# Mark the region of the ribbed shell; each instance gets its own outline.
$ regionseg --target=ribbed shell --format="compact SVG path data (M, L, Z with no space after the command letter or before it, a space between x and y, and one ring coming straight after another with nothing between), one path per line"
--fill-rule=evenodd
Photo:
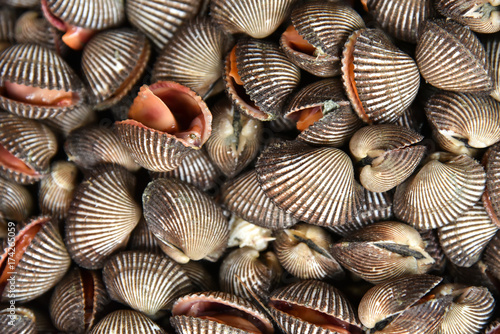
M70 133L65 143L64 148L68 158L79 166L85 169L92 169L93 167L103 163L113 163L121 165L131 171L136 171L141 167L135 163L125 145L120 140L118 136L110 129L103 126L97 126L93 125L78 129Z
M485 156L487 156L486 169L487 173L486 190L484 198L486 197L488 203L484 203L489 212L490 216L495 223L500 227L499 223L500 215L500 144L496 144L488 150Z
M170 80L178 82L189 87L202 96L205 96L211 92L216 82L220 80L223 67L223 62L222 60L232 44L232 39L227 33L219 28L206 18L199 18L183 25L177 32L170 42L168 48L165 48L157 58L153 70L153 81Z
M123 252L113 256L107 261L103 269L103 279L107 290L111 299L124 304L151 317L155 316L160 310L170 308L172 301L185 294L191 292L192 285L190 280L179 264L164 255L157 255L144 252L133 251L131 252Z
M494 90L491 92L491 96L500 102L500 37L496 34L486 40L483 45L484 45L486 54L489 61L490 72L493 83Z
M420 107L414 104L405 110L403 114L394 124L409 128L416 132L421 133L425 122L426 122L425 115Z
M219 290L218 283L216 279L212 275L203 265L201 262L190 261L190 262L181 265L182 268L186 273L190 279L195 291L214 291Z
M456 156L449 154L448 158L442 153L437 153L432 156L430 161L425 164L416 175L397 187L394 199L394 212L396 217L408 223L418 229L429 229L441 227L454 221L464 212L469 209L480 199L485 187L486 176L482 166L473 159L465 155ZM443 163L439 159L439 155L444 156Z
M377 285L369 290L362 298L358 308L359 319L365 327L372 328L381 321L406 310L417 302L442 281L441 277L426 275L412 275L404 277L398 278L386 283Z
M52 321L58 330L78 334L82 333L87 333L93 326L96 316L103 311L109 300L105 287L99 273L94 271L89 271L75 267L60 282L55 288L49 305ZM92 309L86 308L86 298L89 288L92 293Z
M5 219L20 222L28 218L33 209L33 200L30 192L24 187L14 182L12 182L0 177L0 211Z
M42 226L39 231L27 247L15 270L15 296L14 300L18 302L26 302L35 299L51 289L64 276L70 265L71 260L58 230L48 216L35 217L18 227L17 239L21 233L34 225L41 224ZM3 292L1 298L2 302L8 301L9 289L6 288ZM8 250L7 238L3 247L4 251Z
M15 40L15 28L14 30L16 19L16 13L13 9L6 6L3 6L0 10L0 42L4 42L13 43Z
M420 33L415 56L421 74L428 83L438 88L449 91L455 91L463 93L482 93L491 91L493 84L490 75L485 51L478 38L467 28L450 20L428 20L422 25Z
M273 33L287 17L295 0L249 0L244 2L237 0L211 0L210 10L211 16L214 22L222 26L222 28L232 34L243 33L259 39L267 37Z
M192 18L196 16L200 8L201 0L131 0L126 2L126 11L127 17L131 25L137 28L145 34L154 44L157 50L162 50L170 41L180 26Z
M37 331L35 322L36 320L35 314L29 309L24 307L18 306L15 311L17 318L14 322L15 326L12 326L12 320L9 316L11 312L6 304L4 308L0 310L0 325L2 328L4 334L34 334L38 333Z
M58 116L51 118L47 118L42 120L43 123L49 126L56 131L62 133L63 137L67 137L71 131L91 123L95 121L97 117L95 111L85 104L82 104L74 109Z
M150 45L146 37L142 33L129 29L123 29L109 30L95 35L86 45L83 51L81 63L83 75L90 88L91 98L92 102L96 104L95 108L99 110L106 109L119 102L132 88L141 76L144 71L149 59L150 51Z
M415 61L405 53L393 45L386 35L381 30L371 29L363 29L355 32L351 35L345 45L342 57L342 77L347 95L353 105L354 110L363 121L369 123L394 123L411 104L417 94L420 83L420 75Z
M17 43L30 43L39 44L52 50L60 55L68 50L67 46L63 43L61 38L63 34L54 27L37 11L28 11L21 15L16 22L15 31L15 36Z
M354 212L359 207L361 193L354 180L354 170L349 156L339 149L333 148L313 148L300 142L289 141L282 143L275 143L269 146L260 156L256 165L257 178L264 192L277 206L291 214L297 219L316 225L325 226L331 226L344 223L351 220ZM321 173L316 172L321 167Z
M497 233L490 241L485 249L483 257L485 263L489 273L498 280L500 279L500 233Z
M295 94L294 94L284 112L285 117L292 119L294 114L299 112L304 109L320 106L322 110L323 117L301 132L297 138L311 145L342 147L363 124L351 108L351 104L344 94L342 84L339 79L325 79L308 85Z
M470 209L463 214L454 222L438 229L441 246L448 258L454 263L459 266L469 267L478 261L485 247L497 232L498 228L491 220L482 203L478 202Z
M435 4L438 11L443 15L469 27L472 30L479 33L494 33L500 31L500 19L498 15L498 10L494 8L498 5L498 1L494 4L494 0L437 0Z
M196 188L175 179L158 179L149 183L143 194L144 216L151 230L163 246L162 249L171 257L178 262L185 263L191 260L207 259L214 262L221 256L226 247L229 235L228 223L221 210L211 198Z
M406 42L417 43L419 28L423 22L432 16L434 11L432 0L409 0L405 1L391 0L367 0L366 3L369 12L381 27L391 35Z
M13 83L45 89L60 90L67 92L73 92L77 94L79 98L77 103L64 107L38 105L16 101L1 95L0 96L0 107L10 112L23 117L40 119L52 117L65 113L73 109L83 102L85 95L83 84L74 71L64 60L53 51L40 45L32 44L17 44L5 50L0 55L0 86L4 86L6 81Z
M249 247L245 247L232 251L222 262L219 272L219 283L222 291L240 296L248 300L252 300L252 295L248 291L249 287L253 293L263 299L267 298L273 286L275 286L280 277L281 271L276 257L274 253L268 252L261 254L253 248Z
M154 254L163 254L158 241L149 228L145 220L141 219L136 227L131 234L130 240L129 240L127 248L128 250L139 251L143 251Z
M0 165L0 175L15 182L23 184L33 183L43 178L48 172L50 160L57 152L57 144L56 137L48 127L34 120L26 119L10 114L4 112L0 112L0 145L7 150L17 158L21 160L35 172L33 176L26 173Z
M140 333L143 334L167 334L164 330L146 316L139 312L128 310L119 310L109 314L105 317L91 330L90 334L107 334L111 333L130 334Z
M267 121L274 119L281 114L286 101L289 96L297 86L300 80L300 69L290 61L276 44L267 41L251 39L240 39L235 47L237 71L242 81L245 92L260 110L259 115L247 110L246 104L239 96L233 85L233 79L228 77L230 69L230 54L226 56L225 73L224 77L227 93L240 112L257 119Z
M131 232L138 223L141 216L141 209L134 199L135 177L123 167L116 165L100 165L89 173L75 191L74 197L70 207L69 214L66 220L66 236L65 241L72 259L81 267L89 269L97 269L102 268L107 258L118 249L125 247Z
M287 213L274 204L266 195L262 189L258 181L255 170L251 170L226 183L222 189L221 197L223 205L229 210L238 216L257 225L274 230L291 226L299 222L292 215Z
M108 28L120 25L125 19L125 14L123 1L119 0L77 0L73 2L70 2L62 0L43 0L51 13L58 18L66 23L79 27L90 29L102 30Z
M211 109L213 116L213 132L206 144L207 151L214 164L229 178L231 178L240 173L257 155L261 146L261 142L263 127L261 122L241 114L236 110L229 100L225 99L219 102Z
M270 297L270 302L277 301L282 301L293 305L297 305L309 308L334 317L357 327L361 327L360 323L349 302L335 287L321 281L309 280L304 280L288 285L274 292ZM285 330L289 333L301 333L299 332L319 334L334 333L333 331L322 329L305 321L285 313L270 306L270 311Z
M40 186L38 195L39 205L42 213L50 215L59 220L65 219L68 213L69 209L77 183L78 170L76 165L70 162L58 161L52 165L50 174L40 182Z
M488 327L487 325L483 332L480 333L484 334L494 334L496 329L497 330L500 329L500 320L497 318L489 323Z
M500 140L500 103L491 97L449 92L445 92L434 95L427 101L425 110L427 118L434 130L435 137L437 141L444 149L457 154L465 153L470 155L476 151L471 148L484 148L493 145Z
M163 178L175 178L192 185L203 191L206 191L215 187L220 182L220 172L210 158L206 150L202 148L199 150L193 150L184 158L179 166L168 172L150 172L152 179Z

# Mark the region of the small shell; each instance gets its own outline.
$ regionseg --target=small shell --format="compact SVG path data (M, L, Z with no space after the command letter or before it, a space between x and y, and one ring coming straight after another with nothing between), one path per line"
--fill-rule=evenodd
M416 175L397 187L394 199L394 212L397 218L408 223L418 229L429 229L441 227L454 221L464 212L469 209L480 199L485 187L486 177L483 167L473 159L465 155L456 156L449 153L433 153L427 162Z
M95 105L95 109L100 110L106 109L118 103L132 88L142 75L148 62L150 54L150 45L147 39L142 33L129 29L117 29L115 30L108 30L95 35L86 45L83 51L81 60L82 72L87 83L90 88L90 98Z
M14 30L16 19L16 14L15 10L7 6L3 6L0 10L0 45L2 42L10 44L15 42L15 28ZM0 53L2 50L0 47Z
M427 101L425 109L427 117L433 129L436 140L445 150L458 154L467 154L472 156L476 154L478 148L485 148L494 144L500 140L500 103L490 97L468 94L444 92L433 96Z
M51 118L46 118L41 121L56 131L62 133L63 137L67 137L71 131L89 124L95 122L97 117L95 111L85 104L80 105L72 110L58 116Z
M14 308L14 314L11 314L12 310L6 306L0 310L0 325L3 330L3 334L37 334L36 323L36 317L32 310L27 308L18 306ZM12 315L16 316L12 319Z
M486 162L486 190L483 196L483 203L492 221L500 228L500 143L491 147L486 153L483 158Z
M287 213L274 204L266 195L259 184L255 170L251 170L243 174L228 182L223 186L221 196L222 202L225 207L236 215L241 217L246 220L260 226L274 230L291 226L299 222L292 215Z
M164 252L179 263L186 263L191 260L198 260L205 259L214 262L220 257L226 248L229 235L228 223L221 210L210 197L192 186L174 179L158 179L149 183L143 194L144 216L153 234L157 237Z
M500 12L497 6L500 4L495 0L476 0L472 1L468 0L438 0L435 4L438 11L443 15L469 27L472 30L479 33L494 33L500 31Z
M0 212L5 219L20 222L28 218L33 209L33 200L29 191L24 187L16 183L12 182L0 177L0 198L2 199L0 203Z
M491 96L500 102L500 38L498 34L492 36L485 41L484 45L486 54L489 61L489 65L491 72L491 78L492 76L494 90L491 92Z
M224 175L231 178L240 173L257 155L261 146L261 142L263 127L260 121L253 119L239 113L227 99L222 99L212 108L213 118L213 133L206 143L207 151L211 159Z
M489 274L493 276L496 280L500 280L500 233L497 232L495 236L491 240L488 244L485 249L483 258Z
M193 261L189 262L181 265L182 269L185 271L194 287L194 291L215 291L219 290L218 283L216 279L212 275L205 267L202 263Z
M141 217L141 209L134 199L135 177L124 168L118 165L101 165L92 170L89 174L76 189L66 222L66 235L65 239L68 250L72 258L79 266L89 269L98 269L103 267L104 263L109 256L120 248L124 248L131 232L135 227Z
M265 38L273 33L287 17L295 0L249 0L244 2L236 0L211 0L210 10L211 16L214 22L222 26L222 28L232 34L243 33L257 39Z
M167 334L164 330L146 316L139 312L128 310L118 310L120 311L115 311L109 314L96 324L89 334L107 334L111 333L128 334L133 334L137 333L146 334Z
M421 74L428 83L440 89L465 93L489 93L493 87L492 80L489 74L489 68L484 48L477 37L467 28L450 20L428 20L421 26L415 57Z
M220 82L223 65L222 59L229 50L232 42L231 37L224 31L219 28L206 18L199 18L183 25L177 32L173 39L169 42L169 47L164 49L161 54L157 57L153 70L153 81L172 80L184 85L195 91L203 97L217 93L214 89L218 82Z
M248 246L259 251L263 251L268 248L268 243L276 239L272 236L272 232L271 230L248 222L234 215L233 215L229 222L230 234L228 243L228 247L244 247Z
M420 83L420 75L415 61L405 53L393 45L386 35L381 30L371 29L361 29L352 34L345 45L342 57L342 77L347 95L353 105L354 110L363 121L370 124L375 123L394 123L411 104L417 94Z
M141 167L135 163L126 147L120 140L118 136L110 129L103 126L98 126L92 125L72 131L65 142L64 149L70 161L72 161L80 167L86 169L91 169L99 164L108 163L112 163L121 165L132 172L137 170Z
M185 294L191 292L192 288L191 282L186 273L182 270L181 266L166 256L151 254L144 252L132 251L134 252L122 252L111 257L106 263L103 269L103 279L106 287L111 299L124 304L153 318L161 309L170 309L172 301Z
M148 225L144 219L142 218L139 222L136 227L131 234L131 236L127 246L127 250L140 251L144 251L153 254L163 254L163 253L159 245L159 241L157 239L150 230Z
M256 165L257 176L262 189L271 200L282 209L293 215L297 219L302 220L310 224L325 226L331 226L344 223L352 219L353 214L360 204L362 194L354 179L354 170L351 160L347 154L337 148L313 148L301 142L287 141L289 142L271 144L260 156ZM316 171L321 168L321 174Z

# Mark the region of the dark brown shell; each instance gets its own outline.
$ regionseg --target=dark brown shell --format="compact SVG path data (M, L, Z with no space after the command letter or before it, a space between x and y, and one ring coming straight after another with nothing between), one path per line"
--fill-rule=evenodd
M9 308L6 306L0 310L0 325L2 328L4 334L37 334L36 323L36 317L32 310L24 307L18 306L15 310L15 315L18 317L14 320L9 316L11 316Z
M66 219L77 183L78 169L74 163L62 161L59 161L52 164L50 174L40 182L38 197L40 209L43 214L50 215L59 220Z
M149 318L141 313L130 310L118 310L120 311L115 311L109 314L97 323L90 332L90 334L107 334L111 333L130 334L138 333L145 334L167 334L164 330Z
M498 1L490 0L437 0L435 4L438 11L443 15L454 20L455 21L467 26L472 30L479 33L494 33L500 31L500 20L498 6Z
M489 61L490 71L493 82L494 89L491 93L491 96L500 102L500 38L499 34L495 34L486 40L484 44L485 49L487 57Z
M163 253L159 245L159 242L150 230L145 220L142 218L139 222L136 227L131 234L131 236L127 246L127 250L140 251L144 251L153 254L163 254Z
M22 14L16 22L15 31L15 36L17 43L30 43L39 44L52 50L61 55L68 51L68 47L63 42L61 38L63 34L49 23L38 11L28 11Z
M3 6L0 10L0 44L5 43L13 43L15 40L15 28L14 30L16 19L16 12L11 7ZM0 49L0 53L1 51L3 49Z
M33 209L33 201L32 196L26 188L14 182L12 182L0 177L0 197L2 200L0 203L0 211L3 217L8 220L12 220L16 222L20 222L28 218Z
M489 149L485 155L486 161L486 179L487 177L486 186L486 190L483 196L484 205L487 210L490 217L495 224L500 228L500 144L496 144Z

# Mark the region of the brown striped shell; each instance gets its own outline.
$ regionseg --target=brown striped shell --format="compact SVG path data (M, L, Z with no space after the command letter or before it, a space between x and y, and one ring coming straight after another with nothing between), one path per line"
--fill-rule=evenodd
M76 267L75 266L59 283L55 288L50 301L49 308L52 321L58 330L78 334L87 333L93 326L97 316L104 311L105 307L109 300L104 284L99 273L95 271L90 271Z
M181 265L182 269L185 271L194 287L194 291L215 291L219 289L217 281L202 263L193 261L189 262Z
M221 210L211 198L194 187L176 179L157 179L149 183L143 194L143 200L144 216L153 234L157 237L164 252L179 263L186 263L192 260L198 260L205 259L214 262L221 256L227 245L229 234L228 223Z
M54 117L72 110L84 102L86 94L82 83L72 68L59 56L53 51L40 45L32 44L17 44L1 52L0 60L0 85L4 90L0 95L0 107L10 112L23 117L40 119ZM34 100L29 94L18 90L27 86L31 91L36 92ZM62 97L46 97L48 92L58 92ZM38 96L43 92L43 99L41 103Z
M218 24L225 30L232 34L243 33L259 39L267 37L273 33L287 17L295 0L249 0L244 2L236 0L212 0L210 6L210 14L213 21Z
M393 221L388 221L369 225L351 234L332 246L331 252L335 258L342 266L369 282L375 284L385 283L395 278L415 274L424 274L431 270L435 260L425 251L425 245L419 233L408 225Z
M487 96L480 96L473 94L467 94L448 92L444 92L432 96L426 103L425 109L427 118L433 129L433 134L440 146L446 150L456 154L467 154L472 156L476 154L479 148L485 148L494 144L500 140L500 103L492 98Z
M362 29L353 33L346 42L342 56L342 78L347 95L353 105L354 110L363 121L370 124L375 123L391 123L396 121L411 104L417 94L420 83L420 75L416 63L412 58L392 44L388 37L381 30L371 29Z
M240 112L250 117L265 121L273 120L280 115L288 97L297 86L300 80L300 69L290 61L276 44L264 40L248 39L240 39L232 50L227 56L225 62L225 72L223 76L227 94Z
M115 311L107 315L94 326L90 332L90 334L107 334L111 333L130 334L140 333L143 334L167 334L164 330L154 322L142 313L130 310L118 310L120 311Z
M232 39L225 31L220 29L207 18L199 18L187 23L180 28L170 42L168 48L163 49L162 53L157 58L153 70L153 81L172 80L185 85L195 91L203 97L218 93L222 87L220 87L223 64L222 60L229 50L232 43Z
M121 142L119 138L111 129L101 126L90 125L86 127L80 128L70 133L65 143L64 148L69 160L73 162L83 169L91 169L99 164L108 163L113 163L121 165L131 171L136 171L141 167L135 163L125 145Z
M40 296L51 289L64 276L70 265L71 261L58 229L49 216L36 216L16 227L17 234L14 238L14 244L9 244L8 239L4 240L2 248L4 252L0 256L0 267L5 271L14 272L14 280L2 282L0 284L1 301L14 300L18 302L24 302L32 300ZM9 261L11 258L9 254L14 252L16 256L21 256L16 266ZM13 276L9 275L4 276L2 272L2 279L6 279Z
M150 54L150 45L146 37L142 33L126 28L109 30L97 34L88 42L83 50L81 63L83 76L90 89L89 90L90 100L95 104L94 108L98 110L106 109L118 103L132 88L142 75L148 62Z
M21 184L28 184L36 182L46 176L49 170L50 159L57 153L57 142L54 133L46 126L34 120L27 119L3 112L0 112L0 176Z
M163 254L158 241L149 228L144 218L141 219L131 234L131 236L127 246L127 250L140 251L147 252L153 254Z
M486 190L483 195L482 199L485 207L492 221L500 228L500 142L488 149L483 158L485 162L486 173Z
M206 144L207 151L210 157L213 162L226 177L231 178L240 173L257 155L261 146L263 127L261 122L238 112L228 99L224 99L216 103L212 109L213 119L213 132Z
M259 157L256 166L257 177L264 192L275 204L298 219L314 225L331 226L344 223L351 220L354 212L359 207L362 193L360 188L354 180L354 170L351 160L347 154L337 148L314 148L300 142L289 141L271 144ZM316 172L317 168L321 168L321 173Z
M443 15L454 20L455 21L467 26L472 30L479 33L494 33L500 31L500 11L498 7L499 4L497 0L475 0L471 1L465 0L437 0L435 4L438 11Z
M485 50L487 57L489 61L490 72L493 82L493 86L494 88L490 95L495 99L500 102L500 40L499 33L488 38L484 43Z
M66 222L65 239L68 250L72 258L79 266L89 269L97 269L102 268L107 258L117 250L125 247L131 233L141 218L141 209L134 199L135 177L123 167L118 165L100 165L89 173L75 191Z
M488 93L492 90L493 86L485 51L478 38L467 28L453 21L439 19L441 20L429 20L423 23L419 35L415 57L420 73L428 83L440 89L465 93Z
M287 333L292 333L299 332L310 333L333 334L337 333L336 328L354 334L362 334L361 325L348 300L333 286L320 281L310 280L303 280L298 282L287 285L274 292L269 299L269 309L276 320ZM314 323L320 319L322 321L318 324Z
M11 316L11 309L6 305L0 309L0 325L2 328L4 334L37 334L36 323L36 317L31 309L20 306L15 308L15 314L16 318L12 319Z
M111 256L103 268L103 280L107 290L111 299L124 304L153 318L161 309L170 309L172 302L179 297L192 291L192 285L190 280L179 264L164 255L157 255L145 252L135 251L128 251Z
M487 274L493 276L496 280L500 280L500 234L498 231L495 236L491 240L486 247L483 255L484 263L487 268Z
M23 186L0 177L0 198L2 199L0 203L0 211L3 217L7 220L11 220L16 222L20 222L28 218L33 209L33 201L31 193Z
M449 153L438 152L433 154L428 158L428 162L413 176L397 187L394 199L393 209L396 217L418 229L426 229L437 228L449 224L459 217L462 213L469 209L480 199L485 187L486 175L481 165L467 155L461 155L457 156Z
M85 103L74 109L58 116L51 118L47 118L42 120L42 122L61 134L65 137L67 137L71 131L89 124L96 120L96 112L87 105Z
M340 147L347 143L350 137L361 127L363 123L353 111L350 102L344 95L342 83L339 79L327 79L315 82L304 87L293 96L284 111L284 117L295 121L297 129L301 131L297 138L311 145L318 145L325 146ZM321 113L315 117L316 113Z

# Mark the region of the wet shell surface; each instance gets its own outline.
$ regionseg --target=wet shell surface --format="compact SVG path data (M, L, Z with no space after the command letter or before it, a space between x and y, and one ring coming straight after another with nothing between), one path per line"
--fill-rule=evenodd
M489 61L490 71L493 82L494 89L491 93L491 96L495 99L500 102L500 37L496 34L485 41L484 45L486 54Z
M220 81L223 68L223 64L222 60L230 48L232 41L229 35L207 19L198 19L187 23L179 29L175 36L169 43L169 47L164 49L161 54L157 57L153 70L153 81L171 80L182 84L194 90L203 97L211 94Z
M485 187L486 177L483 167L473 159L465 155L458 156L448 153L438 153L431 155L427 163L412 177L397 187L395 195L393 208L396 217L418 229L431 229L441 227L453 222L464 212L469 209L480 199Z
M96 35L88 42L83 50L81 64L83 74L87 84L90 88L91 101L95 104L94 108L98 110L107 109L120 101L131 89L141 76L144 71L149 59L150 51L150 45L146 37L142 33L129 29L117 29L103 32Z
M10 112L23 117L40 119L52 117L65 113L80 105L85 100L85 92L83 84L74 71L64 60L53 51L40 45L30 44L17 44L1 52L0 63L0 85L4 91L0 95L0 107Z
M411 104L417 94L420 83L420 75L415 61L405 53L393 45L389 39L382 31L374 29L362 29L353 33L345 44L342 56L342 78L347 95L351 102L355 111L362 120L367 123L391 123L396 121Z
M135 201L133 196L135 185L135 177L123 167L116 165L101 165L93 169L76 189L66 222L66 235L65 239L68 250L73 260L81 267L89 269L97 269L102 268L107 258L117 250L125 247L131 232L137 224L141 216L141 208Z
M454 20L455 21L467 26L472 30L479 33L494 33L500 31L500 9L497 8L499 4L497 0L477 0L473 1L461 0L438 0L435 4L438 11L443 15Z
M57 141L53 132L46 126L33 120L25 119L12 114L0 112L0 176L21 184L29 184L38 181L47 175L49 170L50 159L57 153Z
M0 211L4 218L8 220L12 220L16 222L20 222L28 218L33 209L33 201L31 193L24 187L14 182L12 182L0 177L0 197L2 200L0 203Z
M103 279L106 287L111 299L127 305L137 311L144 313L150 317L154 317L160 310L170 308L173 301L184 294L191 292L192 288L191 282L186 273L182 270L180 265L166 256L134 251L135 252L123 252L112 256L106 263L103 269Z
M214 262L221 256L227 245L229 234L228 223L221 210L210 197L194 187L175 179L158 179L149 183L143 194L144 216L153 234L157 237L164 252L179 263L186 263L192 260L198 260L205 259Z
M354 179L354 171L351 160L347 154L337 148L314 148L300 142L287 141L275 143L269 146L259 157L256 166L257 177L264 192L275 204L298 219L314 225L331 226L344 223L351 220L355 210L359 207L362 193ZM316 168L321 168L321 173L316 172Z
M154 322L142 313L130 310L118 310L120 311L115 311L109 314L96 324L94 328L93 327L89 334L107 334L111 333L130 334L138 333L147 334L167 334L164 330Z
M492 90L493 86L485 51L478 38L467 28L450 20L428 20L422 25L415 55L417 64L421 74L428 83L440 89L465 93L488 93Z

